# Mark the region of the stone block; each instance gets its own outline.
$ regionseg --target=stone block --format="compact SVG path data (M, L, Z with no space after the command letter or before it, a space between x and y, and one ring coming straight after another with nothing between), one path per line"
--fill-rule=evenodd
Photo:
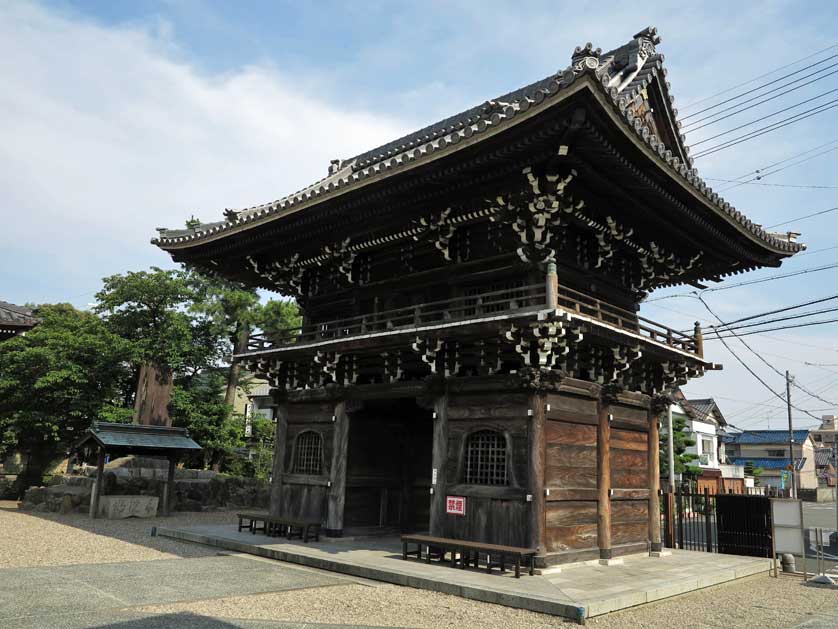
M131 517L156 517L159 499L154 496L116 495L107 495L100 498L98 516L110 519L121 519Z

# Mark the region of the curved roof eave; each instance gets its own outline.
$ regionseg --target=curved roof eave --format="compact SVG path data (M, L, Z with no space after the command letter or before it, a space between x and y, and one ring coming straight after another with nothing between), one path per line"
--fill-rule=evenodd
M601 66L599 58L589 45L574 56L574 65L562 72L512 94L520 97L511 103L496 103L496 111L472 123L464 124L420 146L414 146L392 156L382 155L380 160L361 167L355 159L342 165L327 177L298 192L275 201L236 212L226 212L227 220L181 230L159 230L160 235L151 242L168 251L182 251L227 237L279 219L372 184L447 156L510 128L545 111L587 88L615 124L657 167L708 210L758 246L782 257L789 256L805 248L802 244L778 237L750 220L726 201L700 178L690 159L687 164L664 145L641 119L634 116L628 106L638 93L663 78L662 55L651 55L651 64L628 85L633 89L621 91L608 85L615 80L606 70L611 60ZM689 148L680 145L675 149L683 155ZM682 141L683 137L675 128L674 133Z

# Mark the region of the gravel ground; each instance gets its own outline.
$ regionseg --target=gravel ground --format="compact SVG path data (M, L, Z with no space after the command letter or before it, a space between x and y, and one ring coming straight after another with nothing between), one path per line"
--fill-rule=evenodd
M481 629L491 627L508 629L569 627L569 621L550 616L467 600L447 595L390 585L376 586L348 585L307 590L230 598L143 608L157 613L188 612L217 617L331 623L354 623L390 627ZM811 613L838 606L838 591L803 586L797 578L756 576L643 606L591 619L587 625L610 629L637 628L708 627L729 629L742 627L787 628L805 620Z
M218 549L181 542L161 537L151 537L149 531L152 526L192 526L200 524L233 524L237 521L233 513L186 513L164 518L112 520L99 519L93 520L82 514L33 513L19 510L14 501L0 501L0 568L8 568L133 561L211 556L218 554Z
M412 627L432 629L534 628L569 627L568 621L545 615L488 604L437 593L385 584L348 582L343 585L134 608L149 613L187 612L219 618L372 625L386 627ZM194 513L154 519L90 520L84 515L35 514L18 511L14 502L0 502L0 568L135 561L218 555L217 549L149 535L149 529L156 524L171 526L235 523L233 513ZM785 628L801 622L819 611L838 608L838 591L803 586L798 578L756 576L589 620L588 625L605 628L670 628L674 626L734 628L743 627Z

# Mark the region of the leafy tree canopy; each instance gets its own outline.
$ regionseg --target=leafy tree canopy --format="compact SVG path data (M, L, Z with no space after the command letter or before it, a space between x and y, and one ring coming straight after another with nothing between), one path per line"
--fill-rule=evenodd
M0 343L0 431L5 449L17 448L29 454L32 475L40 475L51 460L95 420L100 418L104 408L120 398L120 386L124 381L132 351L131 343L111 332L101 319L91 313L79 311L67 304L41 306L35 310L40 323L28 333Z

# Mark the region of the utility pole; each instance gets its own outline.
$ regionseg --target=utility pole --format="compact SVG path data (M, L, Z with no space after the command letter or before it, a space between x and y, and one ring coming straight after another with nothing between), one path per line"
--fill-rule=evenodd
M832 455L833 453L833 464L834 484L836 495L835 494L836 514L836 531L838 531L838 435L833 434Z
M791 385L793 378L786 369L786 394L789 434L789 446L791 474L791 490L790 495L793 499L797 497L797 489L795 481L794 458L794 450L793 452L794 438L792 416L791 393Z
M670 403L667 407L667 421L668 437L667 441L668 459L669 487L670 494L675 492L674 449L673 419L672 418L672 404Z

